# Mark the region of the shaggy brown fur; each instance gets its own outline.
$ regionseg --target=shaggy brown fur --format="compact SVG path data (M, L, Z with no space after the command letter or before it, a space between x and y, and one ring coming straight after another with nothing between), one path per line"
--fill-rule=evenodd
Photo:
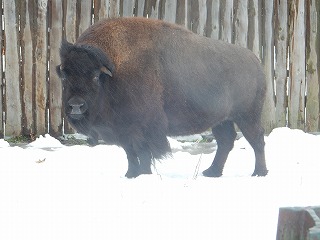
M164 157L171 151L166 136L184 135L198 133L211 127L217 140L218 148L213 164L202 174L213 177L221 176L226 159L233 145L236 134L234 127L235 122L254 149L256 156L256 165L253 175L263 176L267 174L264 153L264 131L260 124L261 114L266 88L263 70L254 54L245 48L199 36L179 26L156 20L141 18L120 18L100 21L86 30L78 39L74 45L65 41L61 45L61 64L56 68L63 82L63 97L67 119L78 131L88 135L94 144L101 137L105 142L122 146L128 155L128 168L127 177L135 177L141 174L151 174L151 159Z

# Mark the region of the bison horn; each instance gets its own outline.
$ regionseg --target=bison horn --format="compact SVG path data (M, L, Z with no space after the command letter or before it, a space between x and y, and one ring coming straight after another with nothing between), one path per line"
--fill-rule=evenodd
M104 66L103 65L100 69L102 72L110 76L111 78L112 76L112 75L111 71Z

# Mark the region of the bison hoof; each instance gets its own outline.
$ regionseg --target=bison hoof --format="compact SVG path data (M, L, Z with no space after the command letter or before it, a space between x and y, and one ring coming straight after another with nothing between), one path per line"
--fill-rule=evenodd
M88 137L87 142L90 146L94 146L98 145L98 140L93 138L89 138Z
M263 170L256 169L258 170L255 170L253 174L250 176L266 176L268 174L268 170L266 169L261 169Z
M151 170L149 171L129 171L124 175L128 178L135 178L142 174L152 174Z
M222 171L220 171L211 167L206 170L202 172L203 176L208 177L221 177L222 175Z
M135 178L139 176L141 174L137 171L128 171L125 175L125 177L130 178Z

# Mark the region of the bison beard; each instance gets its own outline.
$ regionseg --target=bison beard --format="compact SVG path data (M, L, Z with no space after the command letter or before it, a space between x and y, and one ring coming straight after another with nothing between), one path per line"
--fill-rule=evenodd
M261 114L265 96L266 87L263 70L257 58L249 50L226 43L199 36L179 26L160 21L141 18L119 18L100 21L89 28L80 36L74 45L63 40L60 52L61 62L56 71L62 80L64 111L68 120L75 129L89 137L91 144L97 144L100 138L109 144L116 144L123 147L126 152L128 160L128 170L126 174L128 178L136 177L142 174L152 174L151 167L153 159L160 159L167 156L171 152L167 136L184 135L198 133L211 128L218 145L217 153L211 166L202 173L206 177L221 177L227 157L233 146L236 135L234 123L236 123L255 151L256 162L253 175L263 176L267 174L264 152L264 130L261 125Z

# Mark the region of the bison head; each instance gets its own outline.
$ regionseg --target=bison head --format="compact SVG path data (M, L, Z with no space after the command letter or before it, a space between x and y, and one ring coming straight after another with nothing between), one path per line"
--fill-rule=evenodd
M56 69L58 74L62 81L63 93L63 101L65 114L69 122L79 131L87 135L87 130L81 128L91 122L94 117L98 112L97 108L99 105L99 97L101 94L103 86L108 80L111 80L114 67L111 61L102 50L90 45L82 45L72 44L64 40L61 45L60 53L61 63Z

